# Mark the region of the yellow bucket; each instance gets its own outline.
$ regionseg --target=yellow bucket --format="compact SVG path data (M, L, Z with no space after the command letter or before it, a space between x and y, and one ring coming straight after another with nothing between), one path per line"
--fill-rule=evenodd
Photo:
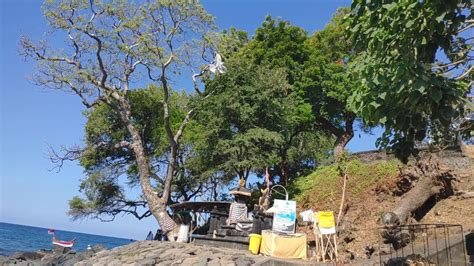
M251 253L255 255L259 254L260 245L262 237L260 234L249 234L250 239L249 242L249 251L251 251Z

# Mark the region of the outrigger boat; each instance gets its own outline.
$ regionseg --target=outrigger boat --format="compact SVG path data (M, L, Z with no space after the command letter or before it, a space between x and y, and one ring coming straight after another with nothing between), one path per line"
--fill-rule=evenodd
M75 239L74 239L70 241L65 241L59 240L55 238L55 230L53 229L48 229L48 234L54 235L52 237L52 242L53 246L64 248L71 248L73 247L75 243Z
M52 240L52 244L58 246L65 248L72 248L74 246L75 242L75 240L74 239L70 241L64 241L58 240L53 236Z

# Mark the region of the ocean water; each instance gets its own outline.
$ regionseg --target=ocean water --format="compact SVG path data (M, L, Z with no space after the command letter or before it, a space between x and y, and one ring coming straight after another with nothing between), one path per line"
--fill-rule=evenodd
M0 255L8 256L16 252L25 251L37 251L41 249L51 249L52 247L51 241L52 235L47 234L47 228L43 228L14 224L4 223L0 222ZM74 232L58 230L55 230L55 235L57 239L67 241L74 239L77 240L72 250L81 251L86 250L88 243L92 246L99 244L108 248L108 249L123 245L130 244L133 240L104 236L96 235Z

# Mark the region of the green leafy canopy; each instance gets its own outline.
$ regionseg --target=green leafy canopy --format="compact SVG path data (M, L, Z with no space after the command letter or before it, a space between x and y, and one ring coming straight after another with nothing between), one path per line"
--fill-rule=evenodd
M372 1L358 0L353 2L350 17L350 29L358 48L365 51L353 66L354 72L360 83L351 100L351 107L370 124L381 124L387 129L377 143L380 147L393 149L400 158L405 159L416 152L414 148L416 142L424 140L427 136L433 137L435 131L449 131L450 124L457 118L462 116L465 96L472 84L472 44L462 32L472 26L472 3L466 0L404 1ZM464 74L461 69L468 69Z

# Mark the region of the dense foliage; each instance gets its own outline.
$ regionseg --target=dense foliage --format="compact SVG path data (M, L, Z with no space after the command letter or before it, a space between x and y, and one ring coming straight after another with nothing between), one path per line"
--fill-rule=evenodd
M340 157L344 150L344 148L354 135L354 125L357 117L349 105L348 100L357 88L358 83L351 74L349 66L359 55L352 41L347 38L346 30L347 24L343 19L344 15L348 13L348 9L339 9L324 29L316 32L304 42L308 50L308 60L304 62L304 68L302 80L297 85L306 98L307 102L311 104L316 123L319 129L326 131L332 134L336 137L334 152L335 157Z
M201 152L206 155L199 165L206 165L208 170L219 171L229 179L235 176L246 179L250 173L261 174L266 166L269 166L272 177L278 178L280 183L287 184L296 177L306 173L322 162L327 161L330 148L329 141L335 141L334 155L339 156L343 151L344 147L353 136L353 124L356 118L355 114L348 109L347 100L355 84L351 79L346 62L356 55L352 51L350 42L344 39L342 16L347 13L347 9L339 11L327 27L310 38L304 30L285 21L267 17L252 39L246 43L242 41L244 35L234 30L225 39L227 44L233 35L238 46L232 46L231 52L223 46L228 72L207 83L206 90L210 97L205 101L207 106L202 106L197 117L208 132Z
M387 129L378 142L379 147L393 149L397 155L404 160L416 151L414 147L417 141L421 141L428 137L435 141L449 133L451 122L462 116L465 96L471 87L474 73L472 63L473 58L472 37L473 18L472 9L472 1L463 0L407 1L388 1L380 0L374 1L356 0L352 5L350 29L359 49L366 50L353 67L361 84L356 91L352 101L354 109L369 123L374 124L380 123Z
M282 178L295 177L306 168L313 168L318 160L328 156L323 153L328 149L326 136L316 133L304 135L305 127L311 120L312 116L310 108L295 95L290 92L290 87L286 81L286 73L282 70L274 69L249 63L245 60L237 59L227 61L228 72L206 85L206 89L214 92L200 108L195 120L201 124L201 139L197 139L197 153L201 155L192 160L198 160L195 165L206 166L206 172L220 172L229 180L236 176L247 179L250 173L261 174L268 165L276 176ZM281 182L288 182L287 178Z

